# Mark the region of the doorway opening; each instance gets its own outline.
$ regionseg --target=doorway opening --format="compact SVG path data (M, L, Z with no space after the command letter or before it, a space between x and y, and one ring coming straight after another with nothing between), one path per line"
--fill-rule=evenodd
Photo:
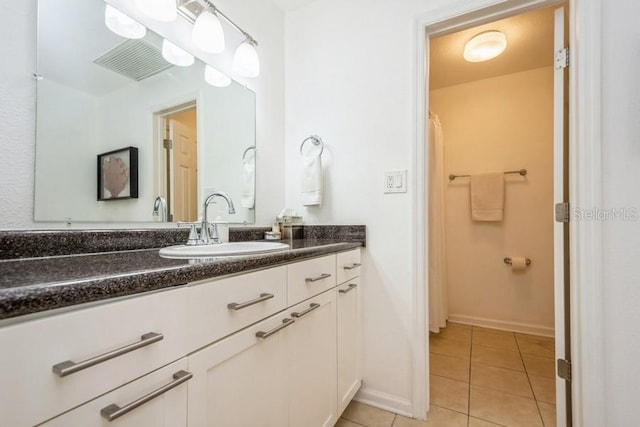
M158 131L158 136L156 144L158 156L157 194L166 198L169 221L195 222L198 217L198 169L197 105L195 101L191 101L164 110L155 114Z
M558 46L567 47L566 3L515 11L455 25L427 34L429 61L427 89L428 127L426 199L428 223L428 272L430 350L429 361L431 404L464 413L470 417L507 425L516 422L538 425L571 425L571 394L564 380L556 380L556 358L569 360L568 296L564 294L568 283L568 228L554 225L553 203L568 200L567 172L568 132L563 120L568 108L566 82L568 71L556 64ZM507 48L502 55L480 64L463 60L464 46L474 35L496 30L506 35ZM454 405L442 392L454 389L460 394ZM495 412L497 406L506 400L513 401L510 409ZM488 192L477 190L493 180Z

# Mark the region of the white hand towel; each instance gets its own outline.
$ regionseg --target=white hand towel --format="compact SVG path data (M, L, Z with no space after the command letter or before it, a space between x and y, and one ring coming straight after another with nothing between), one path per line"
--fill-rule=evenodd
M249 159L251 160L243 161L242 180L242 193L240 202L241 206L245 208L252 209L255 207L255 164L253 159Z
M302 197L302 204L305 206L320 205L322 202L322 182L323 178L322 171L322 164L321 157L319 154L314 156L302 157L302 181L301 185Z
M471 176L470 191L472 220L477 221L502 221L503 217L504 201L504 173L496 173L480 174Z

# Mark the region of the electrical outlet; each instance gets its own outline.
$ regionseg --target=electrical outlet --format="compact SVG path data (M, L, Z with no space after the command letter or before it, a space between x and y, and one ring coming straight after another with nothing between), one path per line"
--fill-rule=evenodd
M407 170L393 170L391 171L384 171L384 193L407 193Z
M385 178L385 190L389 190L394 188L394 177L391 175L386 175Z

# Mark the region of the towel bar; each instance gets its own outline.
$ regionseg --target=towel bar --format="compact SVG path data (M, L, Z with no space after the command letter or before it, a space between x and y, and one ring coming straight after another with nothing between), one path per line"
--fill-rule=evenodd
M324 148L324 144L322 140L319 136L315 135L311 135L303 140L300 146L300 154L303 155L303 147L306 142L309 141L315 146L320 146L320 151L319 155L322 155L323 153Z
M525 169L519 169L521 170L505 171L504 174L518 174L522 176L526 176L527 174L527 170ZM457 178L465 177L469 177L472 175L466 174L462 175L450 174L449 176L449 180L452 181L456 179Z

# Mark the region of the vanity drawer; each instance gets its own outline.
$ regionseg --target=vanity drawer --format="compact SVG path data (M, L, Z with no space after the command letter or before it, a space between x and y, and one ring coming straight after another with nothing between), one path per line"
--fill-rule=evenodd
M58 314L0 328L0 365L3 371L0 393L0 426L30 426L48 419L118 387L182 357L187 351L184 334L187 324L186 288L166 291ZM81 361L88 365L83 368Z
M188 288L189 314L189 342L191 348L198 348L220 339L234 332L284 309L287 305L287 285L286 266L274 268L222 279L205 281L195 283Z
M301 262L290 264L288 267L288 305L290 306L312 297L333 287L336 285L336 255L330 255Z
M350 251L339 253L337 255L337 283L341 284L353 278L360 276L361 270L361 249L355 249Z
M187 358L182 359L98 398L42 424L42 427L103 427L108 425L116 427L187 427L187 386L192 377L187 367ZM104 409L106 414L101 414ZM111 421L105 417L111 417Z

